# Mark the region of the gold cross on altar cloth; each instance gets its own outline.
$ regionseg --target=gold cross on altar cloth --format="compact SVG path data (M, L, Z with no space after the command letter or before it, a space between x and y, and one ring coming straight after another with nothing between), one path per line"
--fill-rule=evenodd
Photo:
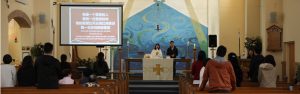
M160 67L160 64L156 64L156 67L153 68L153 72L156 72L156 75L160 75L161 70L163 73L163 68Z

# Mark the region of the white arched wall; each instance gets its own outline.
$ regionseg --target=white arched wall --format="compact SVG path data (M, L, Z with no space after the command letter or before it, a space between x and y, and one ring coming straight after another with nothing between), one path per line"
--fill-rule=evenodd
M1 35L0 33L1 39L1 63L2 61L2 57L5 55L3 54L8 54L8 44L7 46L8 42L8 17L7 19L8 13L7 13L8 11L5 0L1 0L0 3L1 1L1 32L0 30Z

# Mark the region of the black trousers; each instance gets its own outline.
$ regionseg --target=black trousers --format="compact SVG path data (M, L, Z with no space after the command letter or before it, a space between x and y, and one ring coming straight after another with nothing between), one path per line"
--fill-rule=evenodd
M173 61L173 78L176 77L176 63L177 62Z

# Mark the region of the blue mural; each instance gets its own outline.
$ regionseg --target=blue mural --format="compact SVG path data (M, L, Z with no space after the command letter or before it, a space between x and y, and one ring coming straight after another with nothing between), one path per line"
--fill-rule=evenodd
M192 58L193 52L193 44L195 44L197 48L200 48L206 52L207 52L208 44L207 45L208 28L205 26L198 23L196 24L201 28L200 32L196 33L191 19L185 15L165 4L161 3L160 5L154 4L150 6L133 16L129 18L125 24L125 29L123 33L123 58L142 58L144 54L150 53L156 43L160 44L164 56L166 55L166 51L169 46L169 42L172 40L175 41L175 46L179 49L179 53L178 57ZM134 69L142 69L142 65L139 63L131 63L130 67ZM181 63L177 63L177 68L181 69L185 67L185 64ZM196 36L198 34L205 37L200 38ZM159 30L157 30L157 25L159 25ZM190 45L187 45L188 40L190 43ZM118 68L117 65L116 65L115 69Z

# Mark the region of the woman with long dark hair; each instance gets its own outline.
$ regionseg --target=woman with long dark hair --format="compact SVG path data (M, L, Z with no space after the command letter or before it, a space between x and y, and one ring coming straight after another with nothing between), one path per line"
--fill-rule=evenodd
M157 44L155 44L155 46L153 50L151 52L151 58L163 58L162 52L160 48L160 46L157 42Z
M275 69L276 64L273 56L272 55L268 55L264 58L264 62L259 65L258 78L259 84L260 82L260 87L268 87L275 88L276 86L277 77L276 76L276 67Z
M36 82L36 79L35 70L33 66L33 61L32 57L28 55L29 56L25 56L23 59L22 64L18 71L17 72L17 78L18 86L34 86Z
M228 59L231 63L233 67L235 73L236 79L236 86L239 87L241 86L241 83L243 79L243 73L239 64L237 55L236 54L232 52L233 53L229 53L228 55Z
M198 54L197 61L194 61L193 65L192 63L192 69L191 73L194 77L194 80L199 80L199 77L200 71L203 66L203 61L204 63L206 59L206 55L205 52L201 50L201 51L198 52Z

